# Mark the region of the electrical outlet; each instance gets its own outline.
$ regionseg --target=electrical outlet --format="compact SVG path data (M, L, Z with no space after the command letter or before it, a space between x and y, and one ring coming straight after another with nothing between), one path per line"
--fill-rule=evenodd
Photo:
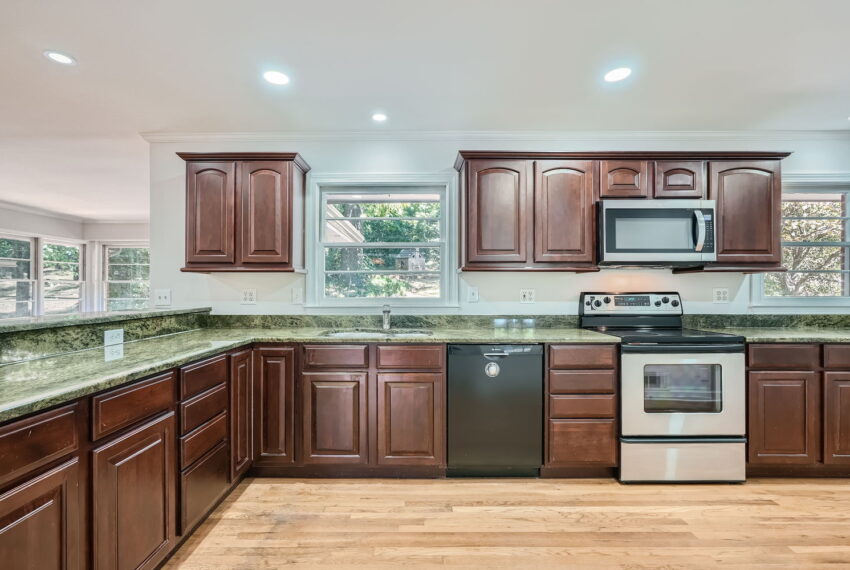
M471 303L475 303L479 302L479 288L471 286L467 288L467 302Z
M728 288L713 288L713 303L730 303L730 293Z
M116 344L118 345L104 346L104 361L107 362L116 360L120 359L124 357L124 348L123 344Z
M257 303L257 289L241 289L241 299L240 304L247 305L253 305Z
M298 305L302 305L304 302L304 288L297 287L292 289L291 300L292 304Z
M116 329L108 330L104 331L104 346L109 346L114 345L123 344L124 340L124 328Z
M156 289L154 297L154 306L171 306L171 289Z
M535 303L535 289L520 289L520 303Z

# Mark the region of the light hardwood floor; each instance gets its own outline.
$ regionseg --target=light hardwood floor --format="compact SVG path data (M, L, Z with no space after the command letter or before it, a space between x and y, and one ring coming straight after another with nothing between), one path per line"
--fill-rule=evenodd
M624 485L608 480L478 479L430 480L319 480L257 478L245 480L180 549L165 568L195 569L314 568L424 568L450 566L473 568L700 568L721 566L743 568L850 568L850 479L759 479L740 485Z

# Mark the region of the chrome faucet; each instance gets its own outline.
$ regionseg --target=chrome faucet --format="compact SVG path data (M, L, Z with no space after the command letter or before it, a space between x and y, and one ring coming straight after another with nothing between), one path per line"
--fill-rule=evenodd
M383 315L382 328L384 330L388 330L391 328L390 321L390 316L391 310L390 305L386 304L382 308L382 317Z

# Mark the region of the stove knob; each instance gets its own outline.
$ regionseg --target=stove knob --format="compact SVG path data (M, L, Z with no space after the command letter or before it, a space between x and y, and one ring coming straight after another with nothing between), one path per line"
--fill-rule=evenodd
M674 299L671 303L672 306L674 307L678 307L680 303L679 302L679 301Z
M604 299L604 303L608 304L609 303L611 302L611 298L606 296Z
M590 300L586 300L585 303L586 306L590 306L591 305L591 301Z
M598 308L599 307L601 307L602 303L600 300L596 300L595 302L594 300L594 306Z
M666 296L662 298L662 302L666 304L667 303L671 300Z
M656 307L660 307L662 305L661 301L657 300L656 300L654 304L655 304Z

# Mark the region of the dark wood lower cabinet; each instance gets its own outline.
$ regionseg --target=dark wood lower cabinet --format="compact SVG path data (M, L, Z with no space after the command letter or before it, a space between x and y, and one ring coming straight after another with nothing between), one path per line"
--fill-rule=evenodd
M292 465L295 459L294 437L295 425L295 389L294 368L295 350L291 347L265 347L254 350L254 457L256 465Z
M229 397L230 429L231 471L230 475L231 481L235 481L248 470L254 458L253 439L252 435L253 429L253 352L249 349L235 353L230 356L230 378Z
M553 467L577 467L588 466L613 467L617 465L618 452L616 420L611 419L554 419L549 421L549 439L548 454L546 465Z
M377 463L381 465L425 465L438 466L443 463L444 435L442 406L438 405L444 386L443 373L386 373L377 375Z
M187 534L201 519L223 496L229 490L230 470L227 442L222 441L193 465L181 473L180 482L181 493L180 506L180 534Z
M850 464L850 372L824 372L824 464Z
M368 464L367 372L304 372L301 379L302 407L303 463L308 464L330 463L335 464Z
M177 466L175 461L176 429L174 413L168 413L133 430L93 450L91 466L92 488L92 531L94 568L101 570L122 570L154 568L164 559L175 545L176 529L176 484Z
M84 523L79 514L81 495L79 491L77 459L73 459L0 495L0 567L11 570L76 570L84 567L82 560L84 550L80 542L81 527Z

